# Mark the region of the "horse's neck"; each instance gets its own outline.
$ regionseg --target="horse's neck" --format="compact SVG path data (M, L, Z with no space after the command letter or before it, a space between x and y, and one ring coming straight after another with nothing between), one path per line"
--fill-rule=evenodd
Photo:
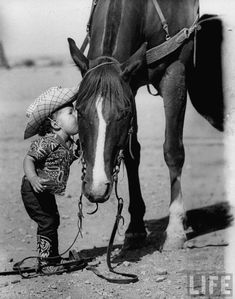
M91 36L90 49L88 55L89 60L102 56L108 56L116 58L120 62L127 60L139 47L144 42L143 29L144 19L145 15L144 11L146 6L146 0L137 0L133 1L127 0L113 0L107 1L99 0L93 19Z
M128 59L139 47L146 40L150 48L159 44L165 41L165 34L158 14L152 0L137 0L133 1L127 0L108 0L110 1L99 0L93 17L90 48L88 58L93 59L102 56L111 56L122 62ZM199 5L199 0L157 0L164 16L168 23L170 35L173 35L181 29L185 27L190 27L195 20Z

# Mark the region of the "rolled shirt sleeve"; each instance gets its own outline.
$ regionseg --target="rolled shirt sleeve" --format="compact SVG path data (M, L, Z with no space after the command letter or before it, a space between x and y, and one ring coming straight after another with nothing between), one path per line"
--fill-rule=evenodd
M46 159L46 157L50 154L53 149L53 143L49 142L45 138L41 137L43 138L35 139L37 140L33 141L27 154L32 157L38 162L40 162Z

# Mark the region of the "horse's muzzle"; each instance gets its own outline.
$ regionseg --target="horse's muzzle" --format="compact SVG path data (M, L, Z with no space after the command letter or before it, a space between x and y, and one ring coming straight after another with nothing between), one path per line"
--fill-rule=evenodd
M84 181L82 186L83 188L83 194L87 197L90 202L95 203L102 203L108 200L110 196L112 190L112 186L111 182L100 183L99 185L95 187L90 185L88 182Z

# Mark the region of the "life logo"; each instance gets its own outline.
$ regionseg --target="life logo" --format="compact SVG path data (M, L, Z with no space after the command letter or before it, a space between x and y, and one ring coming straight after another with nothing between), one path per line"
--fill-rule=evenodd
M192 272L187 274L188 295L192 297L205 296L209 296L209 298L213 298L214 297L218 298L225 297L231 297L232 299L233 291L233 275L228 273L206 273Z

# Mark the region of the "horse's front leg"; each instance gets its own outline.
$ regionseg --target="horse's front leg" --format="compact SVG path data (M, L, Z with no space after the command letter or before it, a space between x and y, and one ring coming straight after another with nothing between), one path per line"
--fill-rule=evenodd
M186 237L184 230L183 223L185 217L185 213L181 189L181 174L185 156L183 142L183 128L186 104L185 66L180 61L176 61L168 67L164 76L160 84L161 95L162 95L164 102L165 116L166 126L165 130L164 155L165 161L169 169L171 189L171 193L169 213L169 223L166 232L166 238L163 249L168 250L179 248L182 248Z
M134 157L134 159L131 157L128 145L124 152L124 156L128 179L129 191L129 203L130 223L127 230L125 234L125 239L123 249L132 249L140 247L143 245L143 242L147 235L145 227L143 218L145 213L145 204L143 200L140 187L139 174L140 152L140 145L137 139L137 134L133 133L132 137L131 148L132 153Z

